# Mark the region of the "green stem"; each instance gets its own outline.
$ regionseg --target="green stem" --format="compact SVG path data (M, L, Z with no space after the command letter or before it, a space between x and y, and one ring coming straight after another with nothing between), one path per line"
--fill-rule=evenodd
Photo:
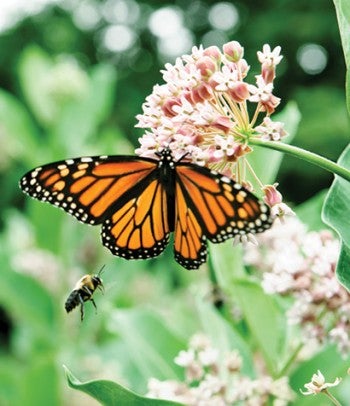
M316 154L300 148L287 144L279 142L273 141L265 141L258 138L253 137L249 139L249 144L260 146L276 150L282 152L286 153L293 156L304 160L316 165L341 177L350 182L350 171L347 169L328 159Z
M333 404L337 406L341 406L341 403L326 389L323 391L322 391L332 402Z
M283 367L279 372L277 376L277 378L281 377L287 374L288 371L292 364L293 364L299 353L303 347L304 344L303 343L299 343L299 344L292 353Z

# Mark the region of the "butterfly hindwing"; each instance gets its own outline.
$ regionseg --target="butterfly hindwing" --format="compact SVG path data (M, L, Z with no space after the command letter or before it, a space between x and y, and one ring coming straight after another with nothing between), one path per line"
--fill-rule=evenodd
M170 231L168 221L168 203L166 190L156 177L138 195L133 197L119 209L114 212L110 219L106 220L102 228L102 238L103 244L114 254L129 259L137 259L154 257L160 254L168 244Z
M250 233L259 233L270 227L272 222L268 207L255 196L239 184L222 175L203 167L195 165L179 163L176 168L177 181L176 188L177 192L176 205L177 209L175 221L175 256L179 263L188 268L197 268L202 263L206 261L206 238L215 243L222 242L229 238Z
M175 260L187 269L197 269L200 265L206 261L207 254L206 237L203 233L203 228L199 223L195 212L192 207L188 207L188 199L178 181L176 184L176 192L175 219L174 246Z

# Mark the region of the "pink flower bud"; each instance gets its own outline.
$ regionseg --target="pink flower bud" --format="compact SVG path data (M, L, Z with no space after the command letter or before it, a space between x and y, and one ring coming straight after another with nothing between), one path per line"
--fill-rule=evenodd
M282 197L281 193L277 191L277 188L278 184L276 183L273 185L267 185L262 188L264 195L265 195L263 199L266 204L271 207L276 206L274 205L278 204L282 203Z
M275 77L275 67L274 65L270 63L264 62L262 65L261 75L265 82L266 83L272 83Z
M250 68L250 67L245 59L242 59L237 62L237 68L240 72L241 76L241 79L244 79L247 75Z
M244 52L244 48L236 41L232 41L223 45L224 56L225 55L227 59L233 62L238 62L243 56Z
M201 74L204 79L207 79L216 71L217 67L216 63L208 56L203 56L196 62L196 66L198 70L199 69Z
M244 101L250 97L250 92L249 94L248 85L244 82L238 81L232 85L231 86L228 92L234 101L239 103Z
M181 106L181 102L179 98L175 97L169 97L164 103L161 108L165 115L169 117L172 117L176 115L176 112L174 112L173 107L174 105Z
M237 143L234 149L234 153L230 156L229 155L227 160L230 161L234 162L235 161L240 157L249 153L252 151L252 148L247 145Z
M194 104L199 103L201 103L203 100L198 91L198 89L193 89L191 92L191 99L193 100Z
M212 59L218 63L220 63L221 59L221 53L218 47L216 46L210 46L203 51L203 55L210 57Z
M208 82L209 86L214 90L216 90L216 88L219 84L219 82L218 82L211 77Z
M275 110L275 109L279 104L281 99L271 94L267 100L262 100L261 103L264 112L265 110L269 115L273 113Z
M192 99L194 103L200 103L206 101L204 100L209 100L213 97L213 93L212 89L208 84L204 83L203 83L196 88L192 90L191 95L191 99Z
M199 86L198 91L199 94L203 100L210 100L213 96L213 94L212 87L205 83L204 83Z
M183 96L185 100L186 100L192 105L196 104L197 103L193 100L192 95L192 91L187 91L183 93Z
M223 131L227 134L230 130L232 128L233 124L229 117L225 116L220 116L210 125L218 129Z

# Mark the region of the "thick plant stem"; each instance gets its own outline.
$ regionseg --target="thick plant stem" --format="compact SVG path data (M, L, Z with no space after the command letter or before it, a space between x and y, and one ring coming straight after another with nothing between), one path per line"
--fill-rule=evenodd
M253 137L249 139L249 144L260 146L272 149L289 154L297 158L302 159L320 167L339 176L348 181L350 181L350 171L347 169L328 159L316 154L302 149L291 145L279 142L273 141L266 141Z

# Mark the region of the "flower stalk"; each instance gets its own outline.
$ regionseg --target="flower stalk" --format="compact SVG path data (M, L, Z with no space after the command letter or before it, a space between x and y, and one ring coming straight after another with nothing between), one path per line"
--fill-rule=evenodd
M340 402L327 390L327 389L322 392L331 400L334 405L338 406L342 406Z
M266 141L252 136L249 140L250 144L263 147L268 148L282 152L300 159L302 159L320 167L339 176L348 181L350 181L350 171L347 169L328 159L317 154L300 148L292 145L271 141Z

